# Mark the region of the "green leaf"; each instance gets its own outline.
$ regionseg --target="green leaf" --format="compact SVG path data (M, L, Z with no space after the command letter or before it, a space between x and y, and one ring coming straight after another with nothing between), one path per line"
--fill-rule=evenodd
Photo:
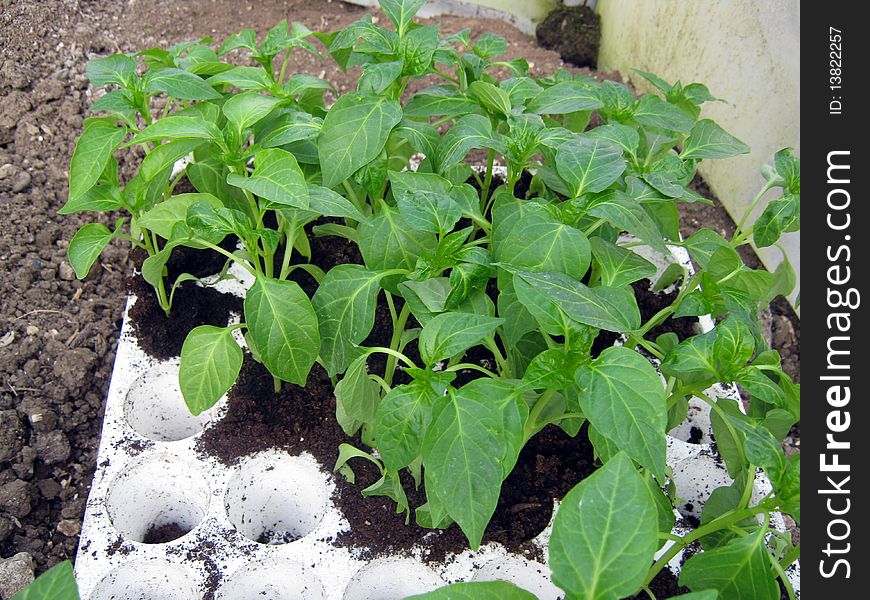
M511 102L507 92L490 83L482 81L475 81L470 84L468 89L471 95L477 99L489 112L503 115L504 116L510 116L511 112Z
M230 124L234 126L237 133L239 134L268 115L282 99L259 94L255 92L246 92L231 96L224 104L222 110Z
M556 155L556 167L560 176L568 185L574 198L586 192L599 192L604 190L617 180L626 168L626 162L622 155L622 148L606 140L578 136L559 146Z
M116 128L112 122L105 120L88 120L85 124L84 131L77 141L70 163L69 192L68 197L70 201L79 199L95 185L111 159L113 151L120 145L126 134L126 129Z
M499 35L488 33L484 33L479 36L472 49L475 54L482 58L487 59L502 55L506 52L508 45L507 39Z
M604 350L598 358L579 368L574 379L581 390L579 401L581 410L597 431L614 442L632 458L651 471L660 481L664 480L665 470L667 411L664 386L657 372L645 357L634 351L624 347L612 347Z
M195 204L204 203L216 209L223 207L220 200L210 194L194 193L175 195L165 201L158 204L144 214L137 220L137 224L142 228L155 233L167 241L173 239L173 229L179 223L186 223L188 212ZM219 242L223 235L209 237L209 241Z
M607 140L619 146L631 156L635 156L637 152L640 141L640 137L637 130L629 126L614 122L605 124L590 130L587 135L594 138Z
M633 293L627 288L616 288L602 287L590 288L569 276L559 273L536 273L523 271L517 273L514 278L514 284L518 290L521 286L530 288L546 298L558 307L569 317L579 323L616 332L625 332L634 330L640 327L640 314Z
M180 388L185 402L193 415L198 415L213 406L234 384L242 366L243 353L233 336L231 328L204 325L195 328L186 336L181 352L179 375Z
M658 547L656 509L646 485L629 458L623 453L619 453L598 470L572 489L565 497L555 517L550 545L550 566L554 583L567 592L568 596L588 600L615 600L632 595L640 589Z
M245 176L234 173L230 173L226 179L229 184L249 191L275 204L304 209L309 208L308 188L303 174L293 154L278 148L270 148L259 151L255 158L255 168L251 176Z
M589 215L607 220L611 225L620 230L624 230L638 238L655 250L669 257L669 252L662 235L655 224L640 204L621 190L610 190L593 199L587 211Z
M591 260L590 244L585 234L580 230L560 222L554 218L545 210L524 210L521 218L511 218L506 222L503 216L508 210L496 210L493 219L493 249L496 261L520 270L540 272L559 272L580 280L588 270Z
M773 245L784 232L795 231L800 225L800 194L785 193L781 198L771 201L766 207L753 226L753 237L757 247L765 247Z
M309 202L309 210L324 216L341 217L346 217L354 220L358 222L365 222L369 219L363 215L352 203L339 194L325 187L312 184L308 184Z
M318 153L323 174L323 185L331 188L341 183L361 167L375 159L383 150L390 132L402 119L402 108L396 101L388 98L354 93L350 93L340 97L328 112L317 140Z
M94 86L99 87L112 84L127 88L132 87L136 76L137 63L135 59L124 54L113 54L100 59L95 59L88 62L86 69L87 77Z
M130 141L129 145L133 145L153 141L161 141L165 139L173 139L191 138L205 140L213 142L223 142L223 136L220 130L213 124L200 117L182 116L175 115L163 118L150 125L140 132Z
M258 277L246 295L244 303L245 321L263 363L273 375L301 386L306 384L308 374L319 352L321 344L317 316L308 297L295 282Z
M502 460L508 449L505 439L503 410L493 399L463 388L451 391L435 416L424 437L422 449L427 495L435 495L450 517L458 523L473 549L479 548L484 530L496 508L504 474Z
M778 151L774 157L774 163L777 173L785 182L785 188L786 192L791 194L800 195L800 158L795 156L792 148L785 148Z
M716 337L712 349L717 371L722 380L731 379L752 357L755 350L755 340L749 327L739 316L731 315L715 327Z
M644 125L687 134L691 131L695 121L677 107L654 95L644 95L639 100L633 112L633 118L638 122Z
M68 559L56 565L41 575L33 582L10 598L12 600L79 600L80 596L74 575L72 564Z
M394 134L399 137L408 141L410 146L414 151L418 151L429 157L434 156L435 149L440 141L441 137L436 128L427 122L414 121L406 118L402 120L398 126L394 129Z
M411 229L403 216L396 210L385 206L382 211L359 228L359 247L365 263L368 268L376 271L400 268L410 271L414 269L418 257L427 252L433 252L438 244L434 235L422 234Z
M221 94L216 91L200 77L189 72L175 68L164 68L154 71L149 71L144 77L144 91L151 93L163 92L171 97L186 100L205 100L221 98Z
M739 370L735 375L735 380L746 389L752 400L758 400L772 406L780 407L784 407L785 403L784 393L780 387L762 371L757 366L748 366Z
M414 17L421 7L425 4L426 0L379 0L379 3L384 13L402 36L412 22Z
M682 342L666 355L662 365L662 372L669 377L676 377L687 383L702 383L707 382L712 383L717 377L717 369L713 349L717 335L715 330L710 332L692 337Z
M433 365L439 361L447 359L481 342L495 331L497 327L503 323L504 319L475 314L451 312L438 315L431 320L423 327L418 342L421 357L427 365Z
M312 299L312 304L319 320L321 341L320 354L323 364L330 376L334 376L345 369L356 355L356 345L362 342L370 333L374 324L376 301L381 275L359 265L345 264L332 268L320 284Z
M177 139L157 146L150 151L142 161L139 172L143 180L147 182L164 173L167 168L171 168L174 163L180 159L188 155L205 142L200 139Z
M437 172L442 173L455 163L462 161L470 150L478 148L494 148L498 149L499 145L493 139L492 127L489 119L481 115L467 115L458 119L454 124L444 135L436 150L436 154L433 158L433 163Z
M680 158L685 160L692 159L714 159L727 158L751 152L749 146L731 135L710 119L703 119L694 124L689 136L684 143Z
M363 355L353 361L342 379L335 385L336 409L336 415L343 415L354 425L349 428L342 418L338 420L347 435L353 436L362 424L373 424L380 397L380 386L368 377L366 360L367 356Z
M471 113L479 112L480 108L478 104L467 97L453 87L449 86L437 86L421 90L412 96L404 108L405 117L426 117L448 115L455 117Z
M530 101L527 108L528 112L538 114L565 114L580 111L589 111L601 108L603 104L594 90L577 81L565 81L543 90Z
M409 227L415 230L443 235L449 232L462 216L462 207L446 194L427 191L418 191L402 194L397 197L397 202L400 213Z
M596 236L590 240L592 252L599 266L601 275L601 286L620 287L641 280L653 277L658 272L654 265L631 250L619 246Z
M552 348L544 351L534 357L522 376L523 384L532 389L565 389L573 383L573 374L577 362L576 358L570 355L560 348Z
M231 85L241 90L265 90L270 88L272 84L266 71L262 67L241 66L237 66L211 76L205 82L211 85Z
M394 387L381 401L377 408L375 420L375 435L379 451L387 470L396 471L410 464L420 455L424 436L432 418L432 412L439 397L428 383L416 380L411 383Z
M724 546L696 554L685 563L679 577L679 583L695 591L710 589L717 590L722 598L737 600L777 600L780 594L771 567L764 541L765 532L762 528L755 533L732 541Z
M277 118L273 124L262 134L258 142L262 148L270 148L305 140L313 140L319 135L322 125L321 120L303 112L292 111Z
M510 582L498 580L482 582L478 581L456 583L442 587L434 591L409 597L405 600L535 600L536 596Z
M99 183L88 191L74 199L67 201L62 208L58 210L58 215L66 215L86 211L102 212L116 210L120 208L122 204L122 200L121 191L117 184L100 185Z
M70 241L68 248L68 259L75 272L78 279L84 279L88 274L93 264L114 236L113 232L104 225L99 223L89 223L79 229Z
M369 64L365 66L364 70L358 81L358 91L362 94L367 94L376 95L382 93L400 77L404 64L402 60L389 62Z

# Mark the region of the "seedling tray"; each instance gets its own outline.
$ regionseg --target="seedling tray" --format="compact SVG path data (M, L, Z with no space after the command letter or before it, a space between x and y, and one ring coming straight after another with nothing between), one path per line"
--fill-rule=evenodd
M83 600L159 598L177 600L268 598L272 599L359 600L366 598L400 598L458 581L506 579L545 599L561 598L563 593L550 582L547 564L528 556L513 554L495 542L448 558L441 564L426 564L421 551L364 561L353 548L336 546L334 539L350 525L331 498L335 476L308 454L293 456L276 449L254 454L231 468L195 450L203 428L223 417L226 399L196 418L185 407L177 384L178 360L157 361L141 351L125 313L106 409L95 475L87 505L75 569ZM709 412L694 403L686 423L672 431L668 439L667 463L673 470L678 496L688 501L683 515L698 516L712 489L730 480L710 443ZM246 285L244 272L232 271L239 279L219 282L219 289L241 295ZM545 559L551 529L549 525L533 542ZM709 391L715 396L739 397L734 386L717 386ZM759 497L770 491L769 482L759 473L755 493ZM702 443L686 442L691 426L702 430ZM799 565L788 572L799 595ZM668 566L678 573L682 555L677 555ZM685 263L689 258L677 247L674 258ZM784 529L781 516L774 515L773 526ZM710 329L712 321L701 319L701 328ZM675 533L686 531L680 518ZM127 311L137 301L129 297Z

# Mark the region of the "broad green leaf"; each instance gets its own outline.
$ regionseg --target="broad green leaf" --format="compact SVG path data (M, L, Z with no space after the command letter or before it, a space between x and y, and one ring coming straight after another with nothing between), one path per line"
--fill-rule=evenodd
M777 383L766 375L764 371L755 366L747 366L736 372L735 379L749 394L752 400L758 400L772 406L780 407L784 407L785 402L784 393Z
M487 399L482 399L476 394L463 395L459 391L451 391L434 417L424 437L422 451L427 494L434 494L443 505L449 516L458 523L473 549L479 548L484 530L496 508L504 474L501 462L507 448L502 434L503 418L499 406Z
M464 95L453 87L449 86L437 86L421 90L412 96L404 108L405 117L426 117L448 115L455 117L471 113L479 112L480 108L478 104Z
M633 294L628 288L617 288L601 287L591 288L568 276L560 273L536 273L523 271L517 273L514 279L514 286L527 286L554 303L569 317L577 322L610 331L621 332L631 331L640 327L640 314Z
M69 261L75 272L78 279L84 279L88 274L93 264L114 236L113 232L104 225L99 223L89 223L79 229L70 241L67 252Z
M709 589L717 590L722 598L737 600L776 600L780 597L779 588L772 570L764 540L765 532L762 528L755 533L732 541L724 546L696 554L685 563L679 577L679 583L688 587L694 591Z
M418 151L428 157L434 156L435 149L440 141L440 135L435 127L427 122L421 122L405 118L394 130L395 135L408 141L410 146L414 151Z
M308 184L309 202L309 210L324 216L343 217L347 217L359 222L364 222L368 220L352 203L339 194L328 188L312 184Z
M42 574L34 581L13 596L10 600L79 600L80 597L71 562L67 560L56 565Z
M499 581L478 581L454 583L430 592L409 597L405 600L535 600L536 596L510 582L498 580Z
M685 134L689 134L694 124L694 120L674 105L654 95L649 94L641 97L636 106L632 116L638 122L644 125L660 128Z
M641 280L652 277L658 272L654 265L631 250L619 246L596 236L590 239L592 252L599 266L602 286L619 287Z
M205 81L211 85L231 85L241 90L262 90L269 89L272 84L266 71L262 67L241 66L237 66L211 76Z
M402 60L389 62L368 64L364 69L358 81L358 91L362 94L369 94L376 95L382 93L400 77L404 64Z
M483 289L489 281L490 277L490 268L485 265L469 263L460 263L452 268L450 274L449 278L451 289L450 293L445 301L445 308L449 311L461 306L462 304L474 291Z
M785 193L781 198L771 201L753 225L753 237L757 247L765 247L773 245L784 232L795 231L800 225L800 194Z
M131 140L130 145L167 139L172 140L186 138L198 139L216 142L223 142L223 136L220 130L213 124L199 117L174 115L158 120L141 131Z
M763 469L772 483L774 490L778 490L782 482L782 478L787 466L787 460L782 450L780 443L764 425L760 424L751 425L740 419L733 419L732 424L744 434L744 452L749 463Z
M246 92L231 96L223 105L222 112L227 119L235 128L236 132L240 134L247 128L258 122L269 114L282 99L259 94L255 92Z
M171 240L173 236L173 230L176 225L187 221L188 212L193 205L200 203L205 203L216 209L221 208L222 204L219 199L210 194L198 193L174 195L165 201L158 204L144 214L137 220L137 224L142 228L155 233L166 240ZM219 242L222 236L216 236L209 239L215 243Z
M121 191L117 184L100 185L99 183L85 193L72 200L68 200L61 209L57 210L59 215L66 215L85 211L102 212L116 210L120 208L122 204L122 198Z
M186 100L205 100L221 98L221 94L216 91L200 77L189 72L175 68L164 68L154 71L149 71L144 77L144 91L151 93L163 92L171 97Z
M680 157L685 160L692 159L716 159L727 158L751 152L749 146L731 135L710 119L703 119L694 124L689 136L684 143Z
M432 66L433 57L438 45L439 25L428 25L410 29L400 42L400 54L403 60L403 74L416 78L423 76Z
M614 122L605 124L590 130L587 135L594 138L603 139L607 140L619 146L631 156L635 156L637 152L640 140L640 137L637 130L629 126Z
M603 104L594 90L577 81L564 81L542 91L530 101L527 108L528 112L539 114L565 114L580 111L590 111L602 107Z
M598 358L578 369L575 379L581 390L579 401L582 412L597 431L614 442L634 460L650 470L660 481L664 480L665 470L667 411L664 386L657 372L645 357L634 351L624 347L612 347L604 350Z
M116 127L110 121L102 120L88 120L85 124L84 131L77 141L70 163L69 192L68 196L69 200L76 200L94 187L112 157L112 153L121 143L126 135L126 130Z
M576 367L577 359L560 348L552 348L540 353L534 358L526 369L522 379L524 385L534 389L563 389L569 387L573 381L573 374Z
M353 361L342 379L336 385L334 391L337 405L336 416L343 414L353 423L354 427L348 427L339 418L339 422L347 435L353 436L361 424L373 424L380 397L380 386L368 377L367 370L367 356L363 355Z
M590 243L585 234L580 230L560 222L543 210L527 211L521 218L512 219L502 227L493 227L493 248L496 261L507 264L516 269L540 272L559 272L580 280L588 270L591 259ZM498 210L494 219L494 225L498 224Z
M584 193L602 191L616 181L626 168L626 162L622 155L622 149L608 140L577 136L559 146L556 155L556 167L560 176L569 187L573 197L578 197Z
M170 141L164 144L160 144L150 151L142 161L139 172L145 182L150 181L161 174L168 168L172 167L176 161L188 155L205 142L201 139L186 139L185 138Z
M511 102L507 92L490 83L482 81L475 81L470 84L468 89L470 94L476 98L489 112L503 115L504 116L510 116L511 112Z
M410 464L420 455L424 436L432 418L432 411L440 398L428 383L414 380L413 383L395 386L379 403L375 419L375 435L379 451L387 470L396 471Z
M666 355L662 365L662 372L669 377L676 377L687 383L713 383L717 376L716 362L713 349L716 339L716 330L692 337L682 342Z
M321 344L317 316L308 297L295 282L258 277L247 293L244 303L245 320L260 357L271 373L283 380L304 386L311 368L318 355Z
M729 398L718 398L716 402L720 409L711 412L710 417L712 429L720 456L724 460L729 476L736 478L749 467L744 450L744 440L734 422L748 419L743 413L737 401Z
M492 127L489 119L481 115L467 115L458 119L454 124L444 135L436 150L433 162L437 171L441 173L455 163L462 161L470 150L478 148L496 148L500 145L493 139Z
M421 332L418 344L421 357L427 365L433 365L439 361L447 359L481 342L495 331L497 327L503 323L503 319L481 315L465 313L451 312L438 315L426 324Z
M260 151L255 158L255 168L252 174L248 177L234 173L230 173L227 178L227 182L232 185L249 191L275 204L304 209L309 208L308 188L303 174L293 154L278 148L268 148Z
M508 45L507 39L499 35L488 33L484 33L478 37L472 49L476 55L482 58L487 59L502 55L506 52Z
M416 14L427 0L379 0L380 6L386 16L396 28L400 36L404 34Z
M749 327L739 316L731 315L715 327L716 337L712 350L720 378L724 380L732 378L752 357L755 350L755 340Z
M394 100L383 97L351 93L340 97L330 109L324 121L317 143L318 152L323 175L323 185L331 188L341 183L361 167L375 159L383 150L390 132L402 119L402 107Z
M451 290L449 279L445 277L435 277L419 281L405 281L398 285L400 293L411 308L411 312L421 325L425 326L436 314L444 312L447 299Z
M427 252L433 252L438 244L434 235L416 232L410 228L405 219L397 210L385 206L382 211L359 228L359 247L365 263L368 268L376 271L400 268L410 271L414 269L418 257Z
M701 268L705 270L708 268L711 259L717 250L723 247L730 247L730 244L722 235L707 228L701 228L696 232L685 240L685 246L694 261L698 263Z
M86 69L87 77L94 86L99 87L115 84L125 88L132 87L136 74L137 63L135 59L125 54L115 54L99 59L95 59L88 62Z
M615 228L626 231L635 236L655 250L669 257L669 252L660 231L640 204L621 190L610 190L591 200L591 205L587 210L589 215L607 220Z
M508 93L513 105L524 104L530 99L538 95L544 89L539 85L530 77L513 77L499 82L499 86Z
M418 191L399 195L397 201L399 212L409 226L414 230L443 235L449 232L462 216L462 207L448 195L443 193L426 191Z
M376 301L381 275L358 265L347 264L336 266L329 271L312 298L312 304L319 320L321 344L319 349L321 358L328 373L333 376L343 371L356 355L356 345L362 342L369 334L374 324Z
M125 89L117 89L110 92L96 100L89 108L93 111L104 111L112 113L121 117L129 127L134 128L138 127L137 120L138 109L133 101L133 96L131 92Z
M615 600L635 594L642 584L658 547L656 509L646 485L629 458L623 453L619 453L598 470L572 489L564 498L555 517L550 545L550 565L553 581L571 597L587 600Z
M265 131L261 135L257 142L264 148L270 148L305 140L313 140L319 135L322 124L321 120L303 112L294 111L277 118L273 124Z
M180 388L185 402L193 415L198 415L213 406L234 384L242 366L243 352L233 336L231 328L204 325L194 328L186 337L181 352L179 375Z

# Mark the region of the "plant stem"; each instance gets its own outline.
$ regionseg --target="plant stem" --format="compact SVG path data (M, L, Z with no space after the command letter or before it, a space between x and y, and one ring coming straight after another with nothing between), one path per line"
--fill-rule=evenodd
M280 279L286 279L290 272L290 261L295 240L296 231L294 227L289 227L285 234L285 248L282 263L280 274Z
M407 321L410 315L410 306L406 303L402 308L398 316L393 319L393 331L390 343L390 349L396 352L396 354L389 354L385 369L385 379L391 386L397 363L398 358L404 356L397 351ZM391 295L387 293L388 302L392 303ZM391 305L391 311L395 316L395 307Z
M494 379L499 379L498 375L487 369L478 365L471 363L458 363L445 369L445 372L453 372L461 370L474 370L482 373Z
M488 204L488 198L493 176L493 166L495 155L495 151L491 148L488 152L486 172L481 193L481 205L485 211Z
M766 192L774 187L771 182L767 182L755 197L741 219L736 228L732 241L739 239L742 234L746 223Z
M273 376L273 387L275 394L280 393L282 385L282 380L275 376Z
M204 245L209 248L218 252L235 262L239 264L249 272L252 276L256 277L258 273L249 265L244 261L239 259L237 256L221 247L202 239L196 238L196 241Z
M541 429L538 426L538 419L544 411L551 399L555 394L556 390L546 390L539 398L531 410L524 429L524 445L536 433Z

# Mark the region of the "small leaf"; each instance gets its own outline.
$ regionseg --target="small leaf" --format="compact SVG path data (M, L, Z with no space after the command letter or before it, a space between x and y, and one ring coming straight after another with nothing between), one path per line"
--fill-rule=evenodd
M77 141L70 163L69 192L69 200L76 200L94 187L112 157L112 153L120 144L126 135L126 130L115 127L113 123L106 120L86 120L84 131Z
M427 365L433 365L439 361L447 359L481 342L495 331L497 327L503 323L503 319L481 315L465 313L452 312L439 315L428 322L421 332L418 343L421 357Z
M268 115L282 99L263 95L253 92L246 92L232 96L223 104L222 111L227 119L235 128L237 133L241 134L245 129L253 125Z
M601 274L601 282L602 286L619 287L654 276L657 270L654 265L631 250L618 246L599 237L594 237L590 240L592 252L599 266Z
M379 450L387 470L396 471L410 464L420 455L424 436L432 418L432 412L439 398L431 386L424 382L414 380L413 383L395 386L378 404L375 422L375 434Z
M729 134L711 119L703 119L694 124L689 136L684 143L680 158L685 160L692 159L714 159L727 158L751 152L749 146Z
M267 73L262 67L240 66L236 66L217 74L213 75L205 81L212 86L219 85L231 85L241 90L264 90L271 87L271 82Z
M426 117L448 115L455 117L480 111L479 105L451 86L436 86L421 90L412 96L404 108L404 116L409 117Z
M640 204L621 190L608 190L592 200L587 211L589 215L605 219L617 229L626 231L640 239L655 250L667 256L669 252L660 231Z
M173 196L165 201L158 204L144 214L136 221L139 226L158 235L167 241L173 239L173 230L178 223L186 223L189 209L196 204L206 204L216 209L223 207L220 200L210 194L191 193ZM208 236L209 241L216 243L224 236L220 234Z
M410 228L405 219L397 210L385 206L381 212L359 227L359 247L365 263L368 268L375 271L400 268L412 271L415 267L417 259L426 252L433 252L438 244L434 235L416 232Z
M18 593L11 597L11 600L79 600L80 597L71 562L67 560L56 565L44 573Z
M235 382L243 363L243 352L235 340L230 328L205 325L194 328L186 337L181 352L179 375L180 388L185 402L193 415L197 415L214 406Z
M470 84L468 90L489 112L509 116L511 113L511 103L510 98L506 92L490 83L482 81L475 81Z
M619 453L598 470L572 489L564 498L555 518L550 545L550 566L554 583L567 592L568 596L590 600L615 600L632 595L640 589L658 546L656 509L646 485L629 458L623 453Z
M478 56L482 58L487 59L502 55L506 52L508 45L507 39L499 35L488 33L484 33L478 37L476 42L473 46L472 50Z
M736 539L721 547L698 553L686 562L680 574L679 583L697 591L708 589L717 590L722 598L737 600L775 600L779 598L779 589L772 571L764 541L765 531L760 528L756 533Z
M336 413L345 415L356 426L349 428L340 419L339 422L347 435L353 436L362 424L373 424L380 397L380 386L368 377L366 360L367 356L363 355L356 359L350 366L344 376L335 387L335 394L337 406ZM379 449L382 449L379 438Z
M510 582L498 580L485 582L477 581L456 583L442 587L432 592L407 597L406 600L535 600L536 596Z
M184 116L175 115L163 118L150 125L140 132L130 141L129 145L168 139L192 138L216 142L223 142L223 136L220 130L213 124L200 117Z
M409 227L415 230L443 235L449 232L462 216L462 209L451 197L446 194L435 192L419 191L400 195L397 202L400 213Z
M304 209L309 208L308 188L303 174L293 154L278 148L268 148L260 151L255 158L255 168L252 174L246 177L235 173L230 173L226 179L229 184L249 191L275 204Z
M396 28L400 35L404 34L416 14L427 0L379 0L380 6L386 16Z
M78 279L84 279L88 274L93 264L114 236L113 232L104 225L99 223L90 223L79 229L70 241L68 248L68 259L75 272Z
M633 113L633 118L638 122L644 125L660 128L685 134L689 134L694 124L694 120L677 107L654 95L649 94L641 97Z
M493 139L492 125L488 119L481 115L467 115L458 119L454 124L444 135L436 150L433 162L438 172L442 173L455 163L462 161L470 150L478 148L493 148L497 149L501 146Z
M665 471L667 409L664 386L657 372L643 356L624 347L611 347L603 351L598 358L578 369L575 379L581 390L579 401L582 412L597 431L614 442L633 459L649 469L660 481L664 481Z
M144 91L151 93L163 92L171 97L186 100L206 100L219 98L222 96L200 77L189 72L175 68L165 68L154 71L149 71L144 78Z
M150 151L142 161L139 172L143 180L147 182L163 174L166 169L171 167L180 159L188 155L205 142L202 139L179 139L170 141L164 144L160 144Z
M321 344L317 316L308 297L295 282L258 277L246 295L244 303L245 318L249 331L264 364L272 374L283 380L304 386L311 368L319 352Z
M769 247L778 241L782 233L796 230L800 225L800 195L786 193L781 198L771 201L753 225L753 237L757 247Z
M87 77L94 86L99 87L112 84L127 88L132 87L136 74L137 63L135 59L125 54L114 54L102 58L89 61L86 68Z
M713 348L716 338L715 330L704 334L694 336L682 342L666 355L662 365L662 372L669 377L676 377L687 383L712 383L717 377L717 371Z
M313 117L307 113L293 111L277 118L267 130L261 133L258 142L262 148L269 148L281 146L304 140L314 140L321 132L322 121L318 118Z
M542 91L529 102L527 109L529 113L544 114L565 114L580 111L590 111L602 107L603 104L594 90L577 81L564 81Z
M622 148L606 140L578 136L560 145L556 155L556 164L559 175L569 185L573 197L578 197L587 192L599 192L604 190L617 180L626 168L626 162L622 155Z

